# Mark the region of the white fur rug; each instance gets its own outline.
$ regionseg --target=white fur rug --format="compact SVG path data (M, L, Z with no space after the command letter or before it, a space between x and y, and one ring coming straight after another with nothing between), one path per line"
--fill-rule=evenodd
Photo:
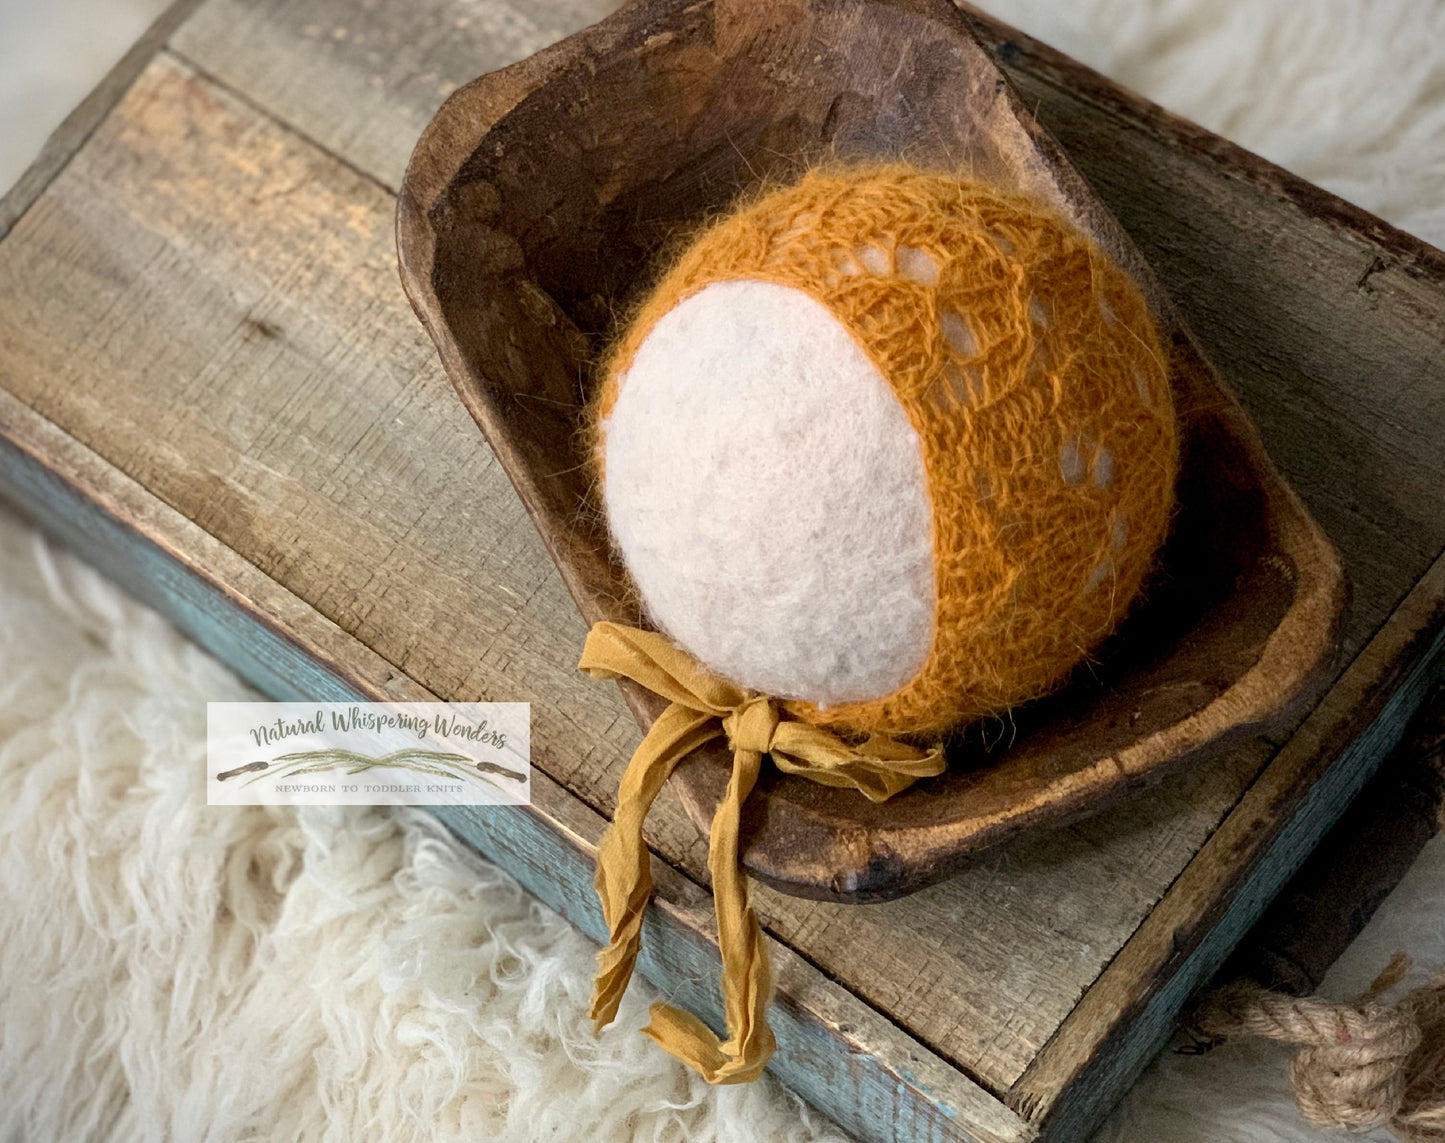
M9 513L0 511L0 1142L101 1140L808 1140L843 1138L774 1083L712 1090L636 1035L650 995L639 979L614 1026L595 1039L584 1016L595 947L414 811L207 809L201 784L205 701L245 695L229 672ZM1140 90L1437 243L1445 240L1445 2L1426 0L998 0L999 14ZM1162 1057L1103 1131L1112 1141L1283 1141L1321 1138L1297 1122L1284 1087L1284 1051L1229 1045L1206 1057ZM1445 961L1445 844L1437 840L1332 974L1325 991L1342 999L1359 991L1398 947L1426 968ZM18 41L0 28L0 75Z

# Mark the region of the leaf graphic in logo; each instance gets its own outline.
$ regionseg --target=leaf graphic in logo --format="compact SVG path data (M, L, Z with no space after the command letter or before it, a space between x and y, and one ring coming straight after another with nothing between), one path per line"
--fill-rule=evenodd
M280 755L270 762L256 761L216 775L220 782L247 773L255 773L244 785L249 785L263 778L287 778L339 769L352 776L375 768L390 767L443 778L465 779L477 776L490 783L492 773L518 782L525 781L525 775L493 762L473 761L466 755L410 747L375 757L340 748L331 748Z

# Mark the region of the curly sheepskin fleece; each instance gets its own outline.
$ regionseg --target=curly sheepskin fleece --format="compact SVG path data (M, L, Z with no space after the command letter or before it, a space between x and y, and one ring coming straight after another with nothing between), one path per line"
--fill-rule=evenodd
M702 231L647 299L615 348L596 402L594 450L609 528L648 615L684 649L733 682L783 699L800 718L858 731L931 735L1049 692L1114 630L1139 593L1171 520L1179 447L1166 353L1140 290L1090 239L1041 204L983 183L893 164L825 167L762 195Z
M596 946L459 843L422 810L368 808L208 807L205 788L205 702L261 698L167 624L0 507L0 1081L0 1139L8 1143L207 1143L594 1140L839 1143L844 1138L773 1081L715 1090L636 1033L657 993L638 982L623 1000L619 1021L597 1035L586 1015Z
M711 1088L637 1034L653 991L634 981L617 1022L595 1039L586 1014L596 947L416 813L351 810L207 811L201 787L205 699L255 697L147 610L0 510L0 1141L137 1141L446 1140L779 1143L845 1139L772 1083ZM1139 91L1444 247L1445 241L1445 4L1430 0L985 0L983 6ZM1285 1047L1231 1042L1203 1056L1164 1053L1109 1120L1097 1143L1319 1143L1323 1134L1301 1123L1288 1092ZM1445 838L1436 839L1324 983L1324 994L1341 1000L1359 994L1397 948L1409 950L1423 975L1445 961ZM0 58L12 45L36 68L44 55L36 42L0 37ZM52 49L57 68L81 55L70 38ZM0 83L18 82L26 70L0 67ZM1392 1140L1383 1129L1358 1140Z

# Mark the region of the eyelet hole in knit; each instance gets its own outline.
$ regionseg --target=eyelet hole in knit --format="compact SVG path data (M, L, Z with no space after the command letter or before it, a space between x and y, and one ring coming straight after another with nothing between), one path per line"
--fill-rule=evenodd
M1122 515L1115 519L1111 531L1111 541L1115 551L1121 551L1126 547L1128 534L1127 522Z
M1113 562L1107 559L1093 569L1083 589L1083 594L1088 594L1097 589L1113 572Z
M1084 481L1086 474L1085 462L1080 442L1077 437L1071 437L1061 446L1059 462L1062 478L1067 485L1078 485Z
M1000 253L1009 259L1017 256L1017 247L1010 239L996 231L988 231L988 237Z
M944 340L953 352L965 358L972 358L978 353L977 342L968 323L956 310L946 310L940 318L940 327Z
M1114 461L1113 454L1106 448L1101 448L1095 456L1092 475L1095 486L1102 489L1108 487L1112 480L1114 471Z
M898 270L902 275L923 286L931 287L937 284L939 277L939 267L937 261L926 251L915 246L901 245L897 249L895 258Z
M1136 368L1133 373L1137 390L1141 400L1146 406L1152 407L1153 403L1152 395L1148 377L1142 368Z
M893 261L889 253L880 246L874 243L869 243L860 246L857 250L856 255L858 262L869 272L876 275L887 275L893 272Z

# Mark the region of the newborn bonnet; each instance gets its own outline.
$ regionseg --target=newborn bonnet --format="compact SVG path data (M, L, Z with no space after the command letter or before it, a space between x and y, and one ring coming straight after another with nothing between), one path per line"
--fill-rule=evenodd
M659 1002L645 1032L714 1083L743 1082L759 1075L775 1045L765 1017L772 984L764 942L738 864L741 811L766 756L780 769L882 801L943 769L946 733L1052 691L1109 635L1139 595L1171 520L1180 447L1164 349L1141 290L1092 240L1040 203L971 179L898 165L815 168L794 184L761 193L702 231L642 303L608 357L589 421L590 453L609 534L653 632L600 622L590 632L580 666L599 677L627 677L670 699L623 775L616 814L599 847L596 885L612 939L602 951L591 1013L600 1025L612 1020L636 959L651 881L641 822L680 758L714 737L726 736L735 756L728 788L712 819L709 851L729 1038L722 1040L694 1016Z
M608 526L650 621L710 669L748 688L779 697L798 718L856 731L936 733L1051 691L1114 628L1145 580L1172 510L1177 441L1164 352L1140 290L1088 238L1033 201L977 183L901 167L816 171L722 219L699 237L643 305L611 356L596 407L594 451Z

